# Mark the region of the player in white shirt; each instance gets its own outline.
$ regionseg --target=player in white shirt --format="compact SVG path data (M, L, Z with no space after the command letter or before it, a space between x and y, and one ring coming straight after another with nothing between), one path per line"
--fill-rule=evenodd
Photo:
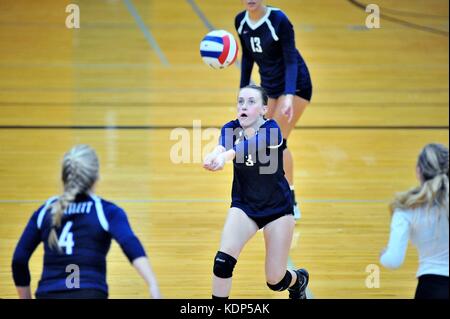
M418 283L415 295L415 299L449 299L449 293L449 153L448 148L439 144L427 144L419 156L416 171L420 186L403 193L398 194L391 205L392 218L389 242L387 247L380 256L380 263L385 267L392 269L399 268L404 260L409 240L417 247L419 255L419 265L417 273Z

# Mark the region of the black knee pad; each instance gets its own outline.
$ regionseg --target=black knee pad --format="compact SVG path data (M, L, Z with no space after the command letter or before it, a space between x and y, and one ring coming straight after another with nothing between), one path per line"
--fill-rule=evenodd
M286 271L286 273L283 279L278 283L274 285L267 283L267 285L271 290L276 291L283 291L287 289L290 285L292 280L292 276L290 272L288 271Z
M288 140L284 139L283 140L281 147L280 146L281 151L285 151L283 150L287 149L287 141Z
M218 251L215 257L214 264L213 272L217 277L225 279L230 278L232 277L233 271L237 261L235 258L225 253Z

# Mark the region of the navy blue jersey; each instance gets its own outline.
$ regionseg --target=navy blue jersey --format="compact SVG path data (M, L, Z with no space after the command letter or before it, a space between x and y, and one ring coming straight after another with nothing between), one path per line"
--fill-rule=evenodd
M311 82L309 72L303 59L295 45L295 37L293 27L286 15L279 9L271 7L267 7L266 15L256 24L252 23L246 10L238 14L235 19L235 27L239 35L242 51L242 66L240 88L247 86L250 82L251 74L254 62L258 65L261 78L261 85L267 92L269 97L276 98L281 95L286 94L295 94L301 89L311 88Z
M287 214L292 214L293 206L290 188L285 176L283 165L283 153L280 147L283 141L280 128L274 120L267 120L253 137L247 139L241 126L238 120L234 120L224 125L221 131L221 135L219 143L228 150L232 148L236 151L236 156L233 161L234 171L232 193L232 202L231 207L237 207L242 209L247 214L252 217L264 217L286 213Z
M47 292L68 291L66 280L72 271L65 268L70 265L77 265L80 272L79 289L97 289L109 293L106 281L106 256L109 250L112 238L117 241L128 258L130 262L137 258L146 255L144 249L130 227L126 214L121 208L92 194L77 196L74 202L70 204L63 215L61 227L57 231L61 252L48 246L48 237L51 230L51 204L56 201L58 197L52 197L33 214L24 231L18 243L14 253L12 266L13 270L13 276L16 286L30 286L30 275L28 265L29 259L40 242L44 242L44 259L43 272L37 288L36 294Z

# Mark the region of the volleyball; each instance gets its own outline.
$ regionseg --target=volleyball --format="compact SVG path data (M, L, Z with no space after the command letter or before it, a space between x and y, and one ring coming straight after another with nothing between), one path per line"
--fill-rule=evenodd
M215 69L222 69L231 65L235 62L238 52L238 46L237 42L232 34L224 30L215 30L208 33L202 40L200 46L200 53L203 60L205 64Z

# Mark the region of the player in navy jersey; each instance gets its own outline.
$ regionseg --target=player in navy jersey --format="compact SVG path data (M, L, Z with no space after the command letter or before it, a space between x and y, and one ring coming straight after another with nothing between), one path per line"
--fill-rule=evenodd
M287 139L312 98L312 85L310 75L304 60L296 48L294 30L292 24L284 13L279 9L264 5L262 0L243 0L246 10L238 14L235 19L235 27L239 35L242 51L242 61L240 87L245 87L250 83L253 66L255 62L258 66L261 79L261 85L269 95L268 108L266 117L275 119L280 126L284 137L282 147L284 164L294 203L294 211L296 220L300 218L300 210L295 199L292 155L287 146Z
M161 298L157 282L143 247L131 228L125 213L121 208L96 196L92 192L98 177L99 165L97 155L93 149L85 145L77 145L64 155L62 168L63 194L49 199L32 215L18 243L13 256L12 266L13 278L20 298L31 298L29 260L34 251L42 241L44 246L44 261L43 272L36 291L36 298L108 298L108 287L106 281L106 257L113 238L117 241L130 262L148 284L150 293L153 298Z
M250 85L240 90L238 101L238 119L228 123L222 128L219 144L214 151L206 156L203 167L211 171L217 171L222 169L227 161L233 160L234 172L232 191L232 202L223 231L221 244L214 261L213 275L213 298L229 298L233 271L239 255L245 244L258 230L263 228L266 245L266 279L268 287L275 291L289 290L289 298L294 299L305 299L309 276L306 270L287 270L288 255L291 244L295 222L293 215L292 199L288 182L285 177L281 148L282 140L281 130L274 120L266 120L264 116L267 110L267 95L261 87Z

